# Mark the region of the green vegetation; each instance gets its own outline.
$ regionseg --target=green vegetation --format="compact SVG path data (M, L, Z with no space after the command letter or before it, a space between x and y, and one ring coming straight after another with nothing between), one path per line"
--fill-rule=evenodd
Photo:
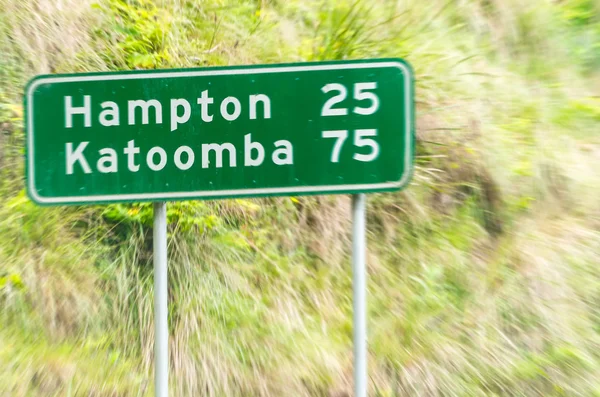
M22 89L33 74L46 73L264 63L374 57L404 57L412 63L417 76L418 159L413 184L404 192L369 196L369 281L370 387L373 396L600 396L600 167L600 97L600 2L594 0L337 1L333 0L155 0L0 0L0 345L0 394L12 396L152 396L152 310L151 205L145 204L57 208L37 208L24 195ZM351 274L349 264L349 197L330 196L173 203L169 205L171 384L174 396L342 396L352 394Z

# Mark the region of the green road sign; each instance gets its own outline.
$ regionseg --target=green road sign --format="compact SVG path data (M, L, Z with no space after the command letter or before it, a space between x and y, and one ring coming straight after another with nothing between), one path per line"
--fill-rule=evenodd
M227 197L371 192L395 190L404 187L411 175L414 140L414 88L410 66L398 59L371 60L170 70L38 76L29 83L25 97L27 141L27 189L31 198L39 204L69 204L101 202L223 198Z

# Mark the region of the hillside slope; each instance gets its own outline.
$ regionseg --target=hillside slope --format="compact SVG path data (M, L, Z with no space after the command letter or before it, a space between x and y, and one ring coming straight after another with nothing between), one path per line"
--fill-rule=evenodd
M152 396L152 208L147 204L44 208L33 205L24 193L22 94L24 85L34 74L387 57L403 57L414 65L417 83L417 165L412 184L401 193L369 195L368 238L369 369L371 396L600 396L600 135L600 3L596 0L458 0L454 1L214 0L207 1L159 0L0 0L0 369L0 394L14 396ZM252 200L196 201L169 203L171 389L173 396L345 396L352 391L352 345L349 199L346 195Z

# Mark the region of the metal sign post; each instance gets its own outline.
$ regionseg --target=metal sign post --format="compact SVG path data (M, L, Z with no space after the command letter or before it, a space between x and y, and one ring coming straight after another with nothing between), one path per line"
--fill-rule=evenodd
M168 397L168 365L169 361L168 346L168 309L167 256L167 227L166 206L166 202L156 202L154 205L154 228L153 232L154 290L155 318L155 396L160 397Z
M367 342L366 319L366 262L365 264L366 250L365 222L366 214L366 194L352 195L353 231L352 268L353 276L353 328L354 350L354 397L367 397Z

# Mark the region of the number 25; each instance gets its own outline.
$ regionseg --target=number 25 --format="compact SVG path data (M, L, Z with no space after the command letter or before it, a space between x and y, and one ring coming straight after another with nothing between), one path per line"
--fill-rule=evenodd
M377 82L366 82L364 83L358 83L354 84L354 93L353 97L358 101L370 101L370 105L367 107L360 107L356 106L353 108L353 112L360 115L370 115L376 112L379 107L379 99L375 93L366 91L367 90L373 90L377 88ZM331 83L322 87L321 90L324 93L328 93L331 91L337 91L338 93L326 101L322 109L321 116L343 116L348 114L348 108L333 108L333 106L345 100L348 91L344 85L337 83Z

